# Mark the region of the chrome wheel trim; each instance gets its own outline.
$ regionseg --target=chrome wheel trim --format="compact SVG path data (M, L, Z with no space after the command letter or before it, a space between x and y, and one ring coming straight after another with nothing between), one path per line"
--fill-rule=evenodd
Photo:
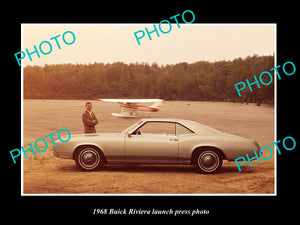
M201 153L198 158L198 165L203 171L207 172L211 172L215 171L218 167L220 163L220 157L213 151L205 151Z
M86 149L83 149L78 156L78 160L82 168L86 169L87 170L91 170L95 168L99 165L100 161L100 155L98 151L94 149L90 148Z

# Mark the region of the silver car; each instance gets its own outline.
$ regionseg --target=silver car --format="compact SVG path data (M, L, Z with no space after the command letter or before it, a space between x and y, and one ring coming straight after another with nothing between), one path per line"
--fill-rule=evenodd
M119 133L101 133L72 135L71 139L65 143L58 141L55 142L54 153L55 156L62 158L75 160L77 166L83 170L90 171L100 168L107 164L191 164L195 166L200 173L213 173L217 171L221 168L223 160L233 161L236 158L246 154L250 157L254 157L254 151L259 151L259 146L256 141L229 134L196 122L182 119L154 118L143 119L124 130Z

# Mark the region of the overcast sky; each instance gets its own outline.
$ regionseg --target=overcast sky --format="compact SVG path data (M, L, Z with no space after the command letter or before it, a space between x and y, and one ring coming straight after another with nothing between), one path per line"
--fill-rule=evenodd
M172 24L172 29L168 34L164 34L159 31L158 23L155 23L160 35L158 38L155 32L151 34L152 40L149 40L147 33L144 38L140 39L141 44L139 46L133 33L142 30L145 32L145 26L149 31L153 30L153 24L46 24L22 24L22 52L27 48L29 52L35 51L33 45L39 48L41 41L49 41L52 45L52 52L47 55L40 54L40 59L36 54L32 54L32 63L29 59L27 55L23 61L23 66L30 65L37 65L69 63L78 64L87 64L96 62L109 63L120 61L125 63L146 62L151 64L155 61L158 65L175 64L181 62L186 62L190 63L200 61L208 61L233 60L234 58L250 56L254 54L261 55L273 55L276 51L276 24L181 24L179 29L176 23ZM76 39L74 43L70 45L66 45L62 39L62 34L67 31L72 31L75 35ZM57 39L62 49L58 49L55 40L50 40L53 36L61 35ZM42 45L44 52L48 51L48 43ZM67 41L72 41L72 36L69 34L65 36ZM165 31L168 30L169 26L166 25L161 28Z

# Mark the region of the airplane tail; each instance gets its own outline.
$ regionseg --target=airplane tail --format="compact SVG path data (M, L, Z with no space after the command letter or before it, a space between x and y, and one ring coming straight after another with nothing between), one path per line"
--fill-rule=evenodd
M159 100L161 101L154 102L150 107L151 108L158 109L159 110L163 103L163 100Z

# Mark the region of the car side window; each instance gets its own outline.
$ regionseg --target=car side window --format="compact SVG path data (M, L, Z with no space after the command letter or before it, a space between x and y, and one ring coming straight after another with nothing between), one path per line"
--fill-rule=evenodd
M162 135L171 136L175 136L175 123L169 122L148 122L144 124L144 125L134 132L134 134L139 135Z
M179 124L176 124L176 134L177 136L182 135L194 133L192 131L185 127Z

